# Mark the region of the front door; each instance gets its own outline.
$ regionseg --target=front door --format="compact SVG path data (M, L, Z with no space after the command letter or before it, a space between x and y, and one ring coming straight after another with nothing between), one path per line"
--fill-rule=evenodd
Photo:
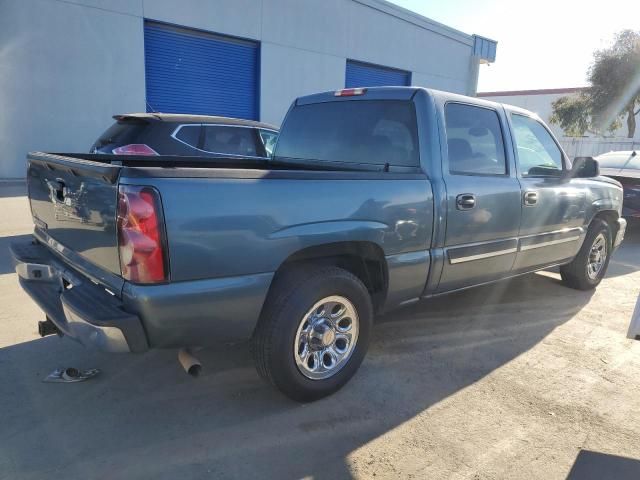
M446 211L445 258L438 291L443 292L498 279L510 273L516 256L518 241L517 237L521 216L520 187L511 158L506 152L503 132L506 123L503 112L486 106L449 102L444 107L446 141L448 153L443 160L443 176L446 187Z
M523 114L512 112L510 116L511 128L515 145L518 174L522 189L522 221L519 233L520 241L519 251L514 268L515 272L526 271L543 265L561 262L574 256L580 247L584 232L586 195L580 180L572 180L565 173L568 166L563 153L548 130L538 119Z

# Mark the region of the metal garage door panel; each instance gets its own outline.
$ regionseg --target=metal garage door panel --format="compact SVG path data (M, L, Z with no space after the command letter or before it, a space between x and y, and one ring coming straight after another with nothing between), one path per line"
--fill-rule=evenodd
M258 120L258 62L259 56L258 43L224 37L198 31L147 22L145 26L145 62L147 107L148 111L217 115Z
M353 61L347 61L346 72L346 80L345 84L346 88L385 86L406 86L410 85L411 76L410 72Z

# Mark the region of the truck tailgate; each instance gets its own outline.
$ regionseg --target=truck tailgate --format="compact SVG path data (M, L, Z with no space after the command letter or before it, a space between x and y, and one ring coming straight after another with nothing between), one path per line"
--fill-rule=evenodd
M117 239L116 216L119 166L101 163L59 155L36 152L28 155L28 190L32 214L36 227L68 249L78 254L89 262L116 275L120 274Z

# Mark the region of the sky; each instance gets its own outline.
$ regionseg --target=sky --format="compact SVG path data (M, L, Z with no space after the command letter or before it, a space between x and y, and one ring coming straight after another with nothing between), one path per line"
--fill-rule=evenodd
M640 0L608 0L604 1L552 0L523 1L519 0L390 0L391 2L466 33L483 35L498 42L495 64L480 66L478 92L491 91L576 87L588 85L586 75L595 50L606 47L611 43L615 33L624 29L640 30Z

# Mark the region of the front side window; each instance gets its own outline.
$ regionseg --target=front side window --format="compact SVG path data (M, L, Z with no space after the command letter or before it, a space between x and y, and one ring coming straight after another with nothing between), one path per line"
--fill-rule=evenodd
M550 134L542 124L533 118L518 114L512 114L511 117L517 152L517 158L520 170L523 176L559 176L563 169L562 153Z
M463 104L449 103L445 108L446 131L448 150L449 172L453 174L478 175L503 175L507 174L505 151L499 119L496 111L486 108Z
M213 153L224 154L248 156L258 156L256 145L256 137L254 129L250 128L227 126L217 126L204 125L204 141L203 150Z

